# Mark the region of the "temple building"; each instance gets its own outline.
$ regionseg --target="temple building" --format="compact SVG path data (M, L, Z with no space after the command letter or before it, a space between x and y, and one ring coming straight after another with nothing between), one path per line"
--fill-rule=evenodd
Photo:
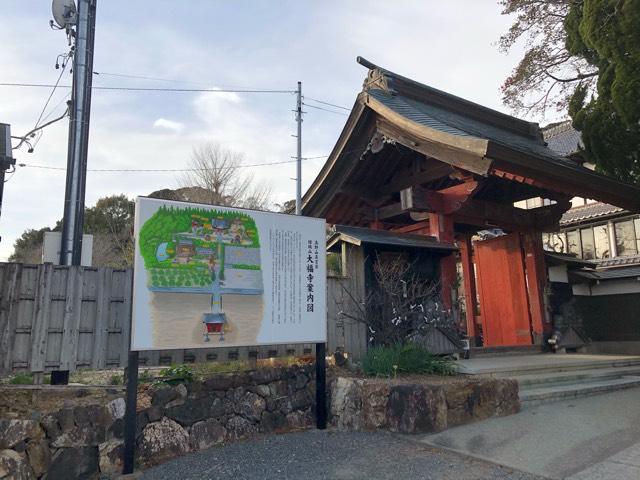
M402 235L410 234L414 249L417 235L425 236L441 245L454 245L450 253L439 249L437 266L442 302L449 309L458 298L463 298L462 328L475 346L542 345L555 326L545 293L549 283L542 233L560 232L560 220L571 209L573 197L588 198L616 206L632 214L640 210L640 189L600 174L549 148L538 125L499 112L406 78L359 58L358 62L369 70L362 91L357 97L343 130L325 164L303 198L303 214L327 218L327 223L393 233L395 244L402 243ZM582 269L578 258L557 253L554 261ZM375 238L360 230L357 237ZM456 295L453 290L465 292L462 297Z

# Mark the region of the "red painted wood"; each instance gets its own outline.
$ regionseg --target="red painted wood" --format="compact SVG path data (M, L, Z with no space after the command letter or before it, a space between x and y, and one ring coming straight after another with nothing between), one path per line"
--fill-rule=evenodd
M446 310L451 309L452 305L451 290L456 280L456 257L452 254L442 258L440 262L441 299ZM454 243L454 224L451 215L444 215L436 213L429 213L429 234L441 242Z
M551 323L545 321L546 317L546 310L544 300L544 291L547 279L546 272L546 268L541 234L537 232L533 233L523 234L523 243L525 258L525 262L528 290L529 288L529 303L534 337L538 342L542 342L543 336L543 332L551 333L552 327Z
M465 299L466 321L466 329L468 337L479 337L476 325L476 285L473 262L471 238L467 236L458 241L460 253L460 258L462 266L463 279Z
M515 233L475 243L475 258L478 265L478 281L481 285L480 291L481 295L480 299L484 344L485 346L524 345L532 343L529 308L522 250L519 233Z

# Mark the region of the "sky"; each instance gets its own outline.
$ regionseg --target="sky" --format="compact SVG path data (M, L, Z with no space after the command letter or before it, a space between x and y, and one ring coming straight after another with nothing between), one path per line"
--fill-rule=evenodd
M97 12L93 86L115 86L223 89L234 88L294 90L301 80L306 103L339 112L333 113L306 106L303 127L303 157L315 157L329 154L346 120L346 111L316 103L313 99L351 108L368 71L355 61L358 55L397 73L501 111L507 111L500 101L500 86L523 52L519 46L507 55L498 51L495 42L511 23L494 0L423 0L365 1L257 0L235 1L97 0ZM295 95L290 93L141 92L93 90L88 161L88 169L186 169L193 148L209 140L244 154L244 165L290 161L296 152ZM5 260L13 250L13 242L27 229L53 225L62 217L66 172L37 167L66 167L68 123L67 118L45 129L32 154L25 148L14 150L14 157L26 166L18 168L5 185L0 226L0 260ZM51 0L0 0L0 10L4 25L0 32L3 62L0 83L55 83L60 71L55 69L56 57L69 50L64 32L50 29ZM123 193L131 197L180 186L180 174L173 172L87 172L86 205L91 206L101 197ZM13 135L21 135L32 129L52 89L0 86L0 122L11 124ZM295 162L275 165L242 168L242 172L271 185L274 203L295 198ZM43 116L53 119L64 111L67 88L56 89ZM322 166L324 158L303 161L302 187L305 192ZM69 71L64 73L59 85L71 85Z

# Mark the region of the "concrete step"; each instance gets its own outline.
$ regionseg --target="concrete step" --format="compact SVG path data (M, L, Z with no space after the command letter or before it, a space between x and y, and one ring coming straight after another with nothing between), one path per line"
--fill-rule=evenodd
M604 393L640 386L640 376L626 376L620 378L592 381L540 387L536 388L527 388L520 391L520 400L523 406L531 406L552 401L575 398Z
M586 356L559 355L555 359L551 356L547 355L533 356L541 359L541 362L532 361L528 363L522 362L515 362L512 364L493 364L468 366L461 362L459 369L460 373L471 374L482 374L495 376L512 378L530 374L544 374L564 372L571 372L598 369L605 369L631 367L640 367L640 357L596 358L592 356L585 358Z
M599 381L619 378L625 376L640 376L640 366L632 366L630 367L606 368L601 368L582 370L573 370L561 372L541 373L535 373L516 376L508 375L509 378L517 379L520 389L534 388L545 385L552 385L576 383L592 381Z
M473 347L469 349L469 358L495 357L521 355L529 355L542 353L542 347L538 345L516 345L514 346L505 346L483 347Z

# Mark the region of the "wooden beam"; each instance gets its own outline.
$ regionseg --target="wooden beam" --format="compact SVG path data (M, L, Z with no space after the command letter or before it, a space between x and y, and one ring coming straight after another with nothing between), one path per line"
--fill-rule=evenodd
M393 196L389 194L382 194L377 190L364 185L346 184L340 189L339 193L351 197L356 198L375 208L379 207L393 198Z
M476 346L479 342L479 337L475 322L476 314L476 298L477 294L472 249L471 236L466 236L458 240L462 269L465 301L466 325L466 332L471 342L471 346Z
M374 218L382 220L398 216L407 212L402 206L400 202L398 202L375 209Z
M399 233L413 233L417 232L428 231L428 221L421 221L414 224L404 226L395 228L392 231Z
M485 155L488 141L486 140L449 134L417 124L400 115L394 115L393 111L387 110L392 118L378 118L376 127L389 138L415 151L422 153L427 156L445 163L479 175L486 175L493 161ZM385 117L385 113L379 112Z
M447 176L453 172L452 166L439 162L434 162L433 166L428 169L428 170L416 173L409 169L403 170L395 174L389 183L383 186L378 189L381 194L391 194L413 186L418 186Z
M418 211L422 212L429 211L430 207L427 197L427 191L419 186L413 186L408 188L407 188L400 191L400 204L404 210L416 212Z
M493 226L515 230L533 230L548 231L558 229L561 216L571 205L560 201L556 204L528 210L520 209L509 205L470 198L456 214L460 223L468 223L480 226Z

